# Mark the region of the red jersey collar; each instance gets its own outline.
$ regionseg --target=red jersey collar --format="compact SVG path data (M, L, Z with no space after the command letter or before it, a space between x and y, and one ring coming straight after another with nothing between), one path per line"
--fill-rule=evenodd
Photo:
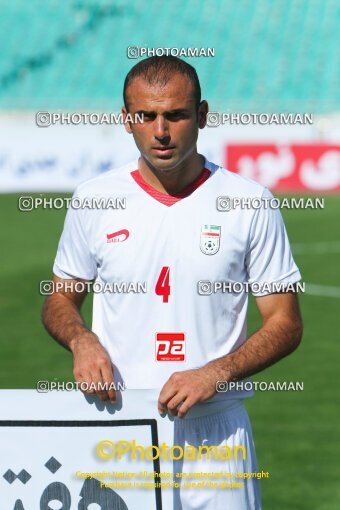
M187 197L191 194L207 180L211 174L211 171L206 168L204 168L199 176L191 183L178 193L170 195L159 191L145 181L138 169L131 172L131 175L135 181L141 188L155 199L165 205L170 206L176 203L182 199Z

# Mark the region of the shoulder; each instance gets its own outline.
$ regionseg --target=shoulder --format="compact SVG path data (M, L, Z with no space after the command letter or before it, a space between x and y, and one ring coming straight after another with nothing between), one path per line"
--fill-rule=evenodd
M218 187L220 192L235 197L254 197L271 196L270 191L262 185L251 179L242 176L210 161L206 160L205 165L212 173L215 181L215 186Z
M112 195L112 193L117 194L125 192L131 183L129 176L130 172L137 168L137 161L132 161L123 166L111 169L100 175L82 182L75 189L74 195L80 197L88 197Z

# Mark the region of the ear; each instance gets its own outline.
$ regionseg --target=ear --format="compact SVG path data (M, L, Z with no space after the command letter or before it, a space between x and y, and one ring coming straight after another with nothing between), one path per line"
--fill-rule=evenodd
M132 132L131 125L129 121L126 121L128 113L124 105L122 108L122 113L125 130L128 132L126 133L132 134Z
M200 104L198 110L198 120L199 128L202 129L206 126L207 119L207 115L209 110L209 107L207 101L203 100Z

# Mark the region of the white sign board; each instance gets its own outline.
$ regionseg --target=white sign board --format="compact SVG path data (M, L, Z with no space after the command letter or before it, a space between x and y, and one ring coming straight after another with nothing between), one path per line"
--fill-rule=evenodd
M51 392L47 394L40 394L30 390L1 390L0 395L1 418L0 423L0 510L131 510L138 509L159 510L172 507L172 490L161 488L159 473L172 471L172 463L158 458L153 449L163 442L171 445L173 436L173 422L166 417L161 419L157 411L157 393L152 390L125 390L121 404L105 405L95 397L85 397L79 392Z

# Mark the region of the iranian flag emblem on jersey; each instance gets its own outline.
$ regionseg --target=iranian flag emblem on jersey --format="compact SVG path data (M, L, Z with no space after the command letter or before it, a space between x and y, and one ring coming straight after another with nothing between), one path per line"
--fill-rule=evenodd
M202 225L201 231L200 244L201 251L205 254L210 255L216 254L220 246L221 228L220 226L212 225Z

